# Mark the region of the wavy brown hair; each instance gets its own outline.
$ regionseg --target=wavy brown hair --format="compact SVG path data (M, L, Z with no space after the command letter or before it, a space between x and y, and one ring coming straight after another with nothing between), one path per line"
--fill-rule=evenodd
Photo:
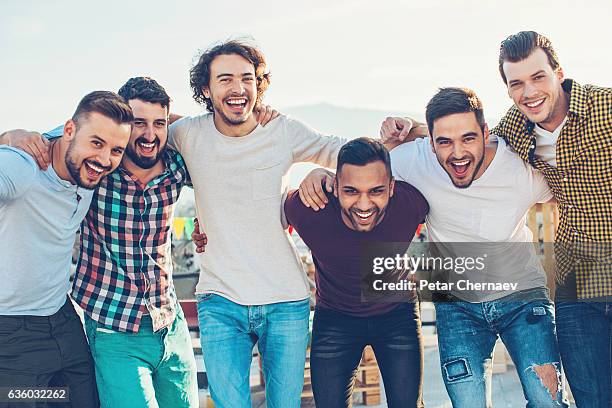
M260 106L263 96L263 94L270 84L270 73L265 71L267 67L263 53L255 47L239 40L231 40L226 42L219 44L203 52L195 65L190 71L190 85L192 89L193 97L195 101L201 104L205 104L208 111L213 113L213 105L212 100L204 95L203 88L208 88L210 83L210 65L215 58L220 55L238 55L253 63L256 78L257 94L256 107Z

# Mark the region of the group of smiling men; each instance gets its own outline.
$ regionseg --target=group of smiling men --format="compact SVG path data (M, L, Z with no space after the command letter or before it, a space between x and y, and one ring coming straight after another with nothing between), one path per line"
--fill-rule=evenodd
M562 365L578 407L612 407L612 375L612 90L566 79L549 39L527 30L508 37L500 46L499 70L514 105L491 132L485 122L482 105L475 93L467 88L441 88L426 105L426 125L409 118L387 118L381 127L381 140L362 138L350 141L325 135L260 104L270 80L263 54L254 46L236 41L222 43L204 52L189 74L194 98L209 112L171 122L170 97L153 78L131 78L117 93L98 91L86 95L65 125L45 134L15 130L0 135L0 335L0 389L68 386L73 407L198 407L196 364L187 324L172 283L171 234L175 204L184 185L194 188L199 227L194 234L200 271L196 292L202 349L212 397L218 407L250 407L249 372L254 344L261 352L268 407L299 407L309 335L309 284L286 227L291 224L311 250L316 269L317 295L311 343L312 386L317 407L350 407L356 371L365 345L372 345L382 374L389 407L422 406L423 357L418 301L414 292L397 302L364 299L362 268L365 247L374 248L378 258L405 254L420 223L427 222L429 240L453 256L456 242L507 243L489 267L490 278L518 281L518 290L477 293L453 290L436 294L435 303L442 375L454 408L491 407L491 363L494 343L501 337L515 363L528 407L567 406L561 381ZM551 302L542 268L530 244L525 257L515 252L532 240L524 215L536 203L555 199L561 219L556 236L556 300ZM298 190L286 193L286 173L296 162L312 162L337 172L318 169L309 174ZM71 291L69 277L74 234L80 228L80 252ZM27 402L0 403L0 407L25 407ZM72 302L83 309L85 331Z

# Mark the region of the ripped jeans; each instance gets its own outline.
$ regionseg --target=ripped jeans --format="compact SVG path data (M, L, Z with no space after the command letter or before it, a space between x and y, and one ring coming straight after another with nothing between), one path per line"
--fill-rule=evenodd
M442 374L446 388L454 408L492 408L491 392L493 351L498 336L503 341L517 369L528 408L561 407L569 407L564 398L560 378L561 367L556 335L554 309L544 288L538 288L513 294L497 300L479 303L470 303L453 298L448 301L436 301L436 321Z

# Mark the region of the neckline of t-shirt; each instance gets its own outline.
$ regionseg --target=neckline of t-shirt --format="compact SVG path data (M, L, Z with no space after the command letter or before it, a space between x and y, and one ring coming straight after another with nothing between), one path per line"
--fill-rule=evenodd
M55 170L51 164L47 169L47 170L43 172L50 181L59 187L68 190L76 189L77 185L67 180L62 179Z
M557 136L558 137L563 127L567 121L568 120L568 116L566 115L562 122L558 125L559 126L552 131L552 132L547 130L543 128L538 124L536 122L535 126L535 130L538 135L553 137Z
M260 133L263 128L258 122L257 126L248 134L243 136L229 136L225 135L218 130L211 115L211 125L216 136L218 138L227 142L232 143L242 143L251 140L256 137Z
M498 162L502 160L500 156L502 156L505 152L505 142L502 137L497 139L497 144L494 157L488 167L484 171L482 175L478 179L474 179L472 185L482 183L492 176L490 176L495 170Z

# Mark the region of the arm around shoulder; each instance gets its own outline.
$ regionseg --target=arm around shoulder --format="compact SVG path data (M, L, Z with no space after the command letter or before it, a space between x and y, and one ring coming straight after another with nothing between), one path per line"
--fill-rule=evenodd
M347 141L347 139L323 134L313 129L301 122L284 116L286 135L289 139L292 152L294 158L294 162L312 162L324 167L333 168L336 166L338 154L341 148Z

